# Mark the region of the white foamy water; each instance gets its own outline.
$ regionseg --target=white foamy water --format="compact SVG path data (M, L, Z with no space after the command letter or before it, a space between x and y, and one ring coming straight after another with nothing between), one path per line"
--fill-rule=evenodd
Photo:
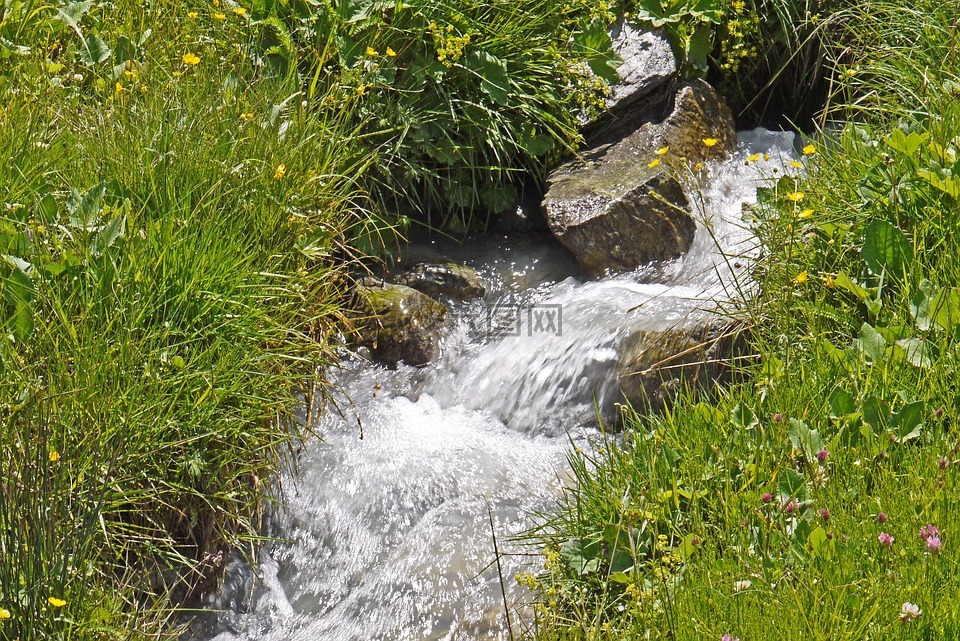
M532 514L555 504L567 479L566 454L572 444L587 449L596 432L597 411L609 414L618 395L614 374L620 342L636 328L667 329L739 303L753 289L747 274L759 248L742 218L742 204L755 201L757 187L765 177L788 171L794 137L760 130L741 134L741 147L731 160L706 168L695 202L698 230L692 249L684 258L654 269L585 282L569 254L547 242L524 245L496 239L471 244L470 254L451 256L478 269L489 285L486 300L454 307L441 358L427 367L389 370L367 363L352 361L338 374L341 413L326 411L318 428L322 439L309 442L298 461L300 473L283 478L282 503L272 527L276 542L265 544L255 570L234 558L224 585L210 607L220 611L200 636L218 641L467 639L508 639L493 538L496 534L507 596L515 604L526 598L513 579L519 571L538 571L541 561L535 552L512 538L533 525ZM770 159L744 164L752 153L769 153Z

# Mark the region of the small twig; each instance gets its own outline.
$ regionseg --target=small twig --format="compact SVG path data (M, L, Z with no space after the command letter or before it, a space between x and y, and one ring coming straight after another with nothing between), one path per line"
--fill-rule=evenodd
M514 641L514 638L505 585L500 558L500 554L497 541L494 522L491 508L489 503L485 498L495 555L496 564L503 602L506 621L510 641Z

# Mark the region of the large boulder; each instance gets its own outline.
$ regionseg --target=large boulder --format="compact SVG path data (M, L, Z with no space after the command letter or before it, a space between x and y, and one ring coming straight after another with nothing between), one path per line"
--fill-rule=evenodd
M634 407L655 413L667 408L681 387L705 391L710 391L730 379L732 360L746 351L747 343L744 330L741 323L719 318L704 320L688 325L662 330L640 329L633 331L621 345L617 376L622 397Z
M670 90L642 101L630 109L630 115L611 120L590 132L587 141L593 146L576 159L554 170L548 177L544 206L550 230L575 256L589 274L598 275L611 271L626 271L651 262L678 258L688 250L697 227L688 211L689 205L673 169L723 157L734 148L736 141L730 109L709 85L701 80L671 84ZM663 157L655 152L666 147L670 149Z
M435 298L446 296L465 301L483 297L485 293L485 286L478 273L473 269L461 264L453 262L426 262L413 265L405 269L393 278L396 283L415 289L431 297Z
M355 289L360 307L366 318L365 327L360 331L359 344L371 349L373 359L394 367L401 361L409 365L423 365L434 359L439 353L441 329L447 309L436 300L412 288L369 278L360 282Z

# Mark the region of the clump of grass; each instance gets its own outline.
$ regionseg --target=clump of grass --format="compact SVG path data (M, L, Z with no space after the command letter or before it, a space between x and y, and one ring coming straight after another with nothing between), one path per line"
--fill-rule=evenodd
M155 633L166 623L168 598L177 604L216 577L224 552L243 535L255 534L262 505L285 452L303 431L294 414L301 396L325 393L321 370L332 360L331 334L338 331L347 242L365 224L365 197L355 181L371 161L370 151L356 145L351 113L317 115L303 104L296 78L269 76L253 66L243 44L255 30L244 13L214 8L196 13L183 6L73 4L75 30L46 8L35 8L44 18L16 23L18 7L3 15L4 36L30 49L13 63L0 86L0 177L4 207L0 224L2 267L0 413L5 424L0 437L0 607L11 616L0 619L0 638L102 638Z

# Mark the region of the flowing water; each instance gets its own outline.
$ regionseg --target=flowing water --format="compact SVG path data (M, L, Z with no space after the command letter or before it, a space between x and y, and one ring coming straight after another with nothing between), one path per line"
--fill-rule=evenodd
M739 151L730 160L706 168L694 201L699 226L692 250L684 258L656 268L598 280L586 280L565 250L542 239L521 241L498 238L473 241L467 250L445 247L434 248L477 269L487 282L485 300L453 305L440 359L425 367L390 370L359 360L348 361L338 375L340 412L324 411L319 428L322 439L309 442L298 461L299 473L283 479L282 504L270 528L277 541L264 545L255 570L238 558L230 561L224 586L209 605L218 612L202 636L217 641L479 639L508 639L501 584L513 608L527 598L513 578L520 571L538 571L542 559L515 537L533 524L534 514L555 505L568 478L566 456L571 447L591 448L599 414L609 416L618 398L614 374L619 344L632 328L667 329L735 304L750 294L749 268L759 249L742 215L742 204L754 201L761 180L790 171L787 160L793 157L793 135L760 130L741 134ZM745 163L752 153L769 153L769 159ZM493 535L501 554L498 572Z

